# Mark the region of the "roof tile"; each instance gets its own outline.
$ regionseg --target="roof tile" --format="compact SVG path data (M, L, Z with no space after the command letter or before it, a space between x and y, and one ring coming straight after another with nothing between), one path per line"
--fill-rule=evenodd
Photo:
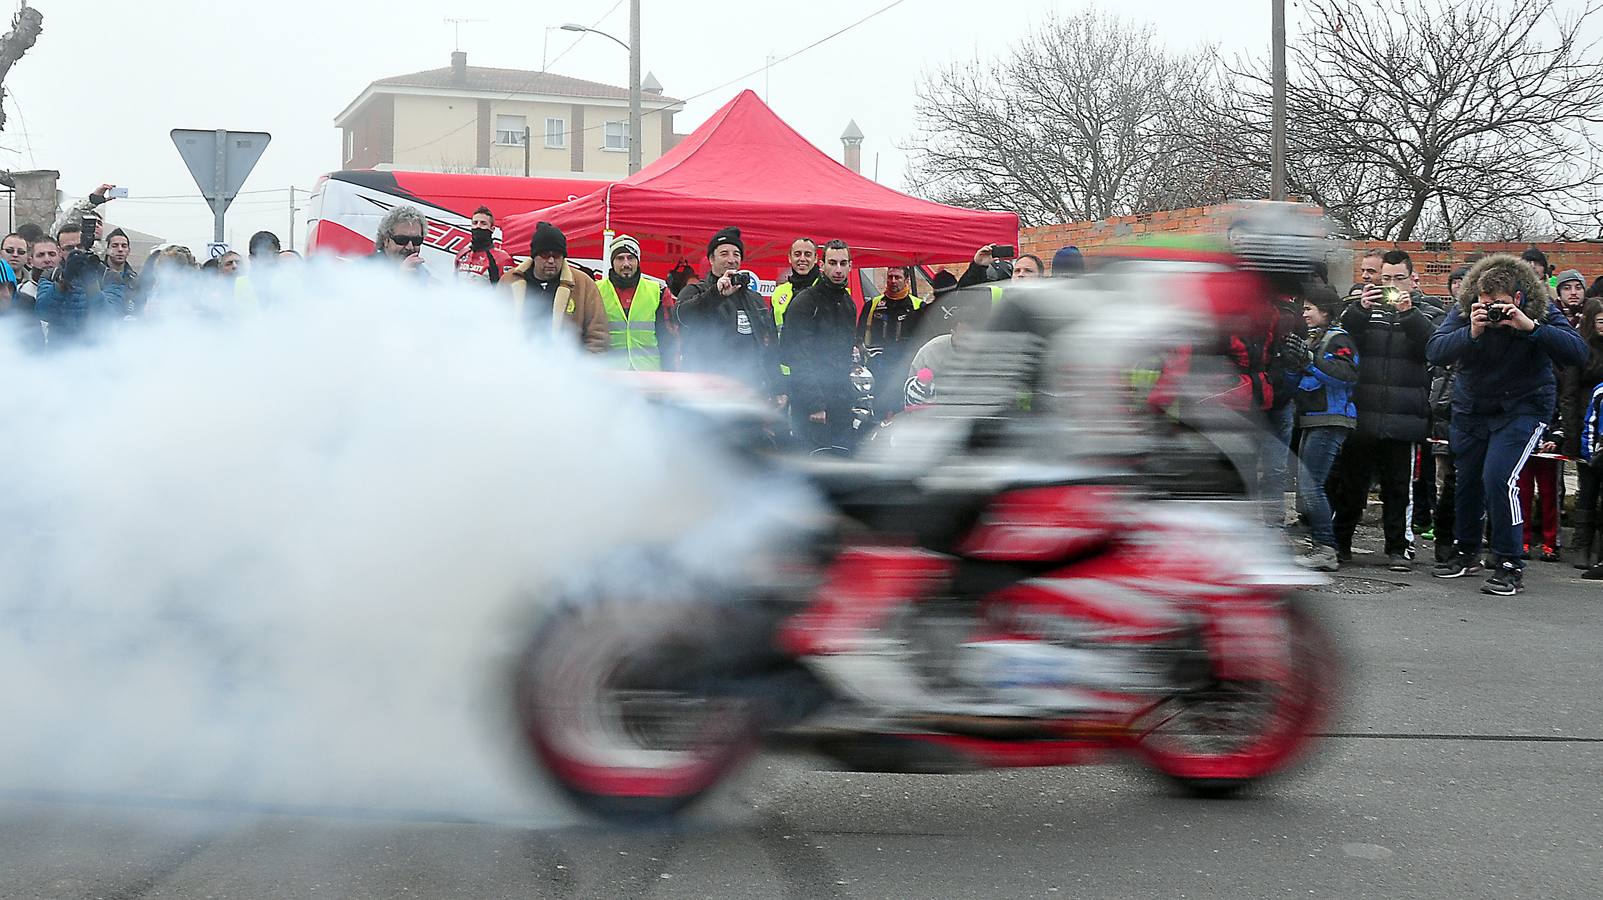
M384 78L373 82L372 87L415 87L487 92L544 94L582 98L629 100L629 89L547 72L481 67L466 67L464 83L457 81L450 67L441 68ZM677 103L677 99L650 93L647 98L653 101L664 100Z

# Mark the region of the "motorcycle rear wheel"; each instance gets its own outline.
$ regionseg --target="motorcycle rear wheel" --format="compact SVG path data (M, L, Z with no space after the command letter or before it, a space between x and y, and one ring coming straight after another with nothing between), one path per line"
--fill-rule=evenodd
M1149 766L1192 796L1215 798L1231 796L1264 779L1287 770L1304 757L1318 732L1329 720L1337 698L1340 671L1339 656L1330 634L1301 600L1289 601L1285 610L1290 653L1285 679L1279 682L1219 682L1175 697L1144 718L1157 724L1144 726L1137 744L1138 753Z
M517 662L513 687L516 714L525 740L554 781L574 803L592 815L621 824L650 824L674 817L718 785L760 746L759 715L751 698L708 695L706 676L728 660L732 640L727 616L708 603L602 601L566 606L552 614Z

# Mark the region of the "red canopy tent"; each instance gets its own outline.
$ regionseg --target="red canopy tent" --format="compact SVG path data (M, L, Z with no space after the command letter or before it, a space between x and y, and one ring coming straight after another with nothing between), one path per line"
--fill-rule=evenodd
M605 228L639 238L648 271L666 270L682 257L704 270L706 244L718 229L733 224L741 229L745 246L744 266L751 269L788 267L788 246L799 235L823 242L837 237L852 247L857 267L920 263L949 263L970 260L977 248L989 243L1015 243L1018 233L1017 214L962 209L910 197L856 174L814 147L785 123L751 91L742 92L664 156L631 177L565 203L507 218L502 224L506 247L515 254L526 254L537 221L551 221L567 235L570 257L600 259Z

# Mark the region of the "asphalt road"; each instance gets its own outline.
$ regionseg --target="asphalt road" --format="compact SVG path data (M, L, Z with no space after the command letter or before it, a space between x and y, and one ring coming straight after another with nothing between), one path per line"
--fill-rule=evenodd
M0 771L0 898L472 898L663 897L814 898L841 897L1599 897L1603 882L1603 584L1583 583L1567 565L1533 564L1527 594L1506 600L1478 594L1478 581L1435 582L1423 571L1403 576L1363 565L1364 557L1315 598L1353 659L1351 702L1315 763L1244 800L1206 802L1178 798L1136 770L1118 766L949 777L814 773L790 760L763 761L674 832L616 832L586 824L542 794L530 795L528 816L420 809L228 801L12 787Z

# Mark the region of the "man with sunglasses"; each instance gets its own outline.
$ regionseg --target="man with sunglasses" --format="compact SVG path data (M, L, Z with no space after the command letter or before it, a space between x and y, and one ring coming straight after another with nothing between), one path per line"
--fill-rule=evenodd
M18 303L19 296L18 291L28 278L27 260L28 256L28 243L21 235L13 232L0 241L0 312L10 311L15 308L26 307L31 313L32 297L25 299L22 303Z
M421 250L425 239L426 221L419 209L409 205L393 207L381 220L375 240L375 258L396 263L403 272L425 275Z
M511 298L514 316L529 335L548 334L561 340L576 335L583 349L596 354L606 354L610 346L610 324L600 290L590 274L567 262L567 241L564 233L550 222L539 221L531 238L529 258L506 273L497 286Z

